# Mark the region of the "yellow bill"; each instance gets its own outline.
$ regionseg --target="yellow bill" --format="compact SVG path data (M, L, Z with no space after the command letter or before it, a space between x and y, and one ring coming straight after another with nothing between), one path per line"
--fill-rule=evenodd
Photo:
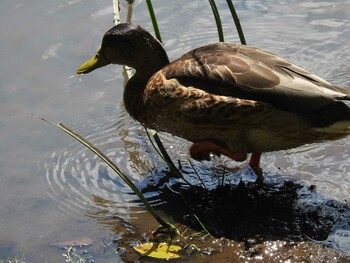
M101 52L101 49L99 49L96 54L96 55L86 62L81 65L77 70L76 73L79 74L85 74L90 72L96 69L107 65L111 63L111 62L104 57Z

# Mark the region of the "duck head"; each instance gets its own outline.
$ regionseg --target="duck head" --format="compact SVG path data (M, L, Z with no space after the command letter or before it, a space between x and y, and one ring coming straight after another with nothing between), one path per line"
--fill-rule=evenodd
M98 68L111 64L116 64L125 65L142 70L153 68L151 69L157 70L169 63L167 55L161 43L147 31L140 26L130 23L122 23L115 26L106 32L103 37L101 47L97 52L95 56L83 64L77 69L77 73L80 74L88 73Z

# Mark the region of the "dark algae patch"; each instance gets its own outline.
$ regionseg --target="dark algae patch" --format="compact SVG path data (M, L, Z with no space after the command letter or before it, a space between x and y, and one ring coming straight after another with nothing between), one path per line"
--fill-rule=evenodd
M190 256L187 249L180 261L187 262L350 262L350 258L344 253L328 245L326 240L335 228L348 220L350 213L348 204L333 200L328 200L318 194L315 186L306 186L299 182L286 181L266 183L262 185L241 181L236 184L228 184L220 185L210 190L202 186L177 183L171 185L163 181L161 185L153 185L143 191L158 191L162 204L157 209L166 213L183 228L189 227L187 234L177 239L173 240L174 244L178 244L184 247L194 244L197 248ZM150 259L142 259L146 262L154 262Z
M200 187L193 187L185 189L176 189L181 193L179 197L172 195L173 191L165 192L167 203L162 209L174 211L174 207L178 207L178 219L184 223L190 225L196 229L200 228L194 215L205 225L207 230L214 236L219 237L224 237L240 241L251 238L258 238L264 240L290 239L295 241L310 240L323 240L327 239L329 233L338 221L340 215L334 212L334 206L342 206L336 202L330 202L318 206L310 204L299 204L302 198L300 194L303 186L292 182L286 182L280 186L263 185L262 187L252 183L244 183L242 182L235 186L231 185L220 186L210 191ZM342 209L349 209L344 203ZM328 205L329 212L325 206Z

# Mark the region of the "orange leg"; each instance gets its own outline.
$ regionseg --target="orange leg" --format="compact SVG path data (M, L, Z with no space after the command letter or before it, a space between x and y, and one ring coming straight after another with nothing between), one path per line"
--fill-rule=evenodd
M209 141L205 141L195 142L190 148L190 154L192 158L199 161L206 160L210 160L210 153L218 154L222 154L238 162L241 162L247 159L247 153L234 153L214 142L207 140ZM260 166L260 161L261 153L252 153L249 164L258 177L257 182L261 184L264 180L262 170Z
M260 163L261 153L252 153L250 158L249 165L253 170L258 177L257 181L258 183L262 183L264 179L262 170L260 166Z
M199 161L204 160L210 160L210 153L218 154L222 154L236 161L240 162L246 160L248 154L244 153L234 153L223 147L213 142L208 140L209 141L205 141L195 142L190 148L190 154L193 159L195 159Z

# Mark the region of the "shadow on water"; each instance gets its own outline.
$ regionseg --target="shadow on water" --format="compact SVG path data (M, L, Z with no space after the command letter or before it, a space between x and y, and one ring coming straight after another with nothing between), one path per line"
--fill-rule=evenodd
M264 240L288 239L298 241L312 240L319 241L326 240L334 227L343 222L346 218L350 219L350 209L348 204L326 199L318 195L314 186L306 186L299 182L286 181L265 183L262 187L250 182L245 182L240 180L239 183L221 185L213 189L209 189L202 186L184 184L179 182L168 188L169 184L160 185L149 186L147 191L159 190L159 198L165 201L159 208L167 212L178 221L201 231L201 227L196 217L202 223L211 234L217 237L224 237L240 241L253 238Z
M158 207L172 216L175 220L198 230L202 230L201 224L205 226L209 233L216 237L223 237L240 241L255 239L261 241L267 240L320 241L325 241L336 226L350 219L350 209L348 204L326 199L318 195L314 186L306 186L299 182L288 181L269 183L259 186L251 182L239 181L239 184L225 184L210 190L201 186L178 183L168 187L168 183L165 187L154 186L159 192L159 198L166 202ZM155 191L154 187L149 187L149 191Z
M330 199L318 194L315 186L309 186L300 181L293 181L281 175L267 175L263 186L259 186L252 182L253 175L249 168L244 168L237 173L226 174L221 171L213 170L205 164L201 164L195 167L202 178L200 180L191 171L191 167L182 166L185 181L164 169L153 172L147 179L147 185L141 190L146 194L153 193L149 199L158 210L173 219L175 223L201 232L204 226L214 239L207 240L203 239L196 240L196 245L203 248L207 246L212 248L212 242L232 242L228 254L219 249L222 257L233 259L233 250L242 259L264 257L265 251L276 250L270 255L271 263L278 259L286 259L290 257L298 262L302 262L307 258L306 253L314 260L309 262L346 262L350 259L340 252L329 248L349 251L349 238L350 208L348 203ZM151 223L143 222L142 215L131 223L118 213L111 214L109 210L100 209L104 206L108 206L112 202L95 196L94 201L100 208L86 215L94 218L117 234L124 230L121 224L128 230L123 237L125 243L129 244L142 239L142 233L138 229L140 225L145 224L150 228ZM130 202L142 205L134 199ZM225 262L221 259L215 259L215 262ZM130 215L136 215L130 210Z

